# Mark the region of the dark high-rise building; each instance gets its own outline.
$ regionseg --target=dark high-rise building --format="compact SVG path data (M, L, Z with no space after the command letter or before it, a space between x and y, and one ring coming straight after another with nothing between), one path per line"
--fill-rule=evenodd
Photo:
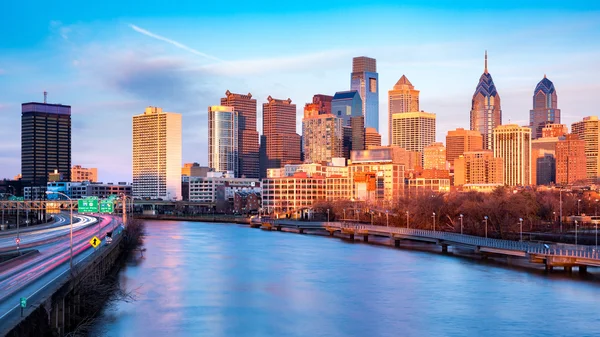
M29 102L22 104L21 140L22 144L21 151L21 163L22 181L25 186L45 186L48 181L48 175L56 170L63 174L64 180L71 181L71 106L55 104Z
M238 114L238 144L239 176L249 178L260 178L259 152L259 136L256 125L257 107L257 102L249 92L247 95L233 93L226 91L226 97L221 98L221 105L226 106L233 107Z
M379 113L378 74L376 68L376 59L362 56L353 58L353 64L351 76L351 90L358 91L362 100L362 112L365 119L365 127L371 127L378 131L379 127Z
M301 163L301 137L296 132L296 105L291 103L291 99L284 100L276 99L269 96L268 102L263 104L263 133L261 137L261 177L266 177L266 170L270 168L280 168L287 164L296 164Z
M343 119L343 126L351 126L351 118L356 117L364 117L362 111L362 101L360 95L358 91L353 90L351 91L336 92L332 99L331 108L333 114L338 117Z
M485 63L484 72L481 76L472 99L472 108L470 114L470 129L481 132L483 139L483 149L493 149L493 141L492 130L502 124L502 114L501 110L500 97L497 91L491 76L488 71L487 62L487 51L485 54Z
M533 98L533 108L530 112L530 127L532 130L532 139L538 138L542 137L542 129L548 124L560 124L560 109L557 108L557 94L553 83L544 74L544 77L537 85L534 91Z

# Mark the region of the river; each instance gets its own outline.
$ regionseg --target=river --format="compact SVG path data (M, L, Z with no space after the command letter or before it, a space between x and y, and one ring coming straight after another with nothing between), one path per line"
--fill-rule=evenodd
M120 274L121 285L136 295L136 300L130 303L119 302L103 312L93 334L97 336L430 336L600 336L600 282L582 278L576 273L570 276L555 272L551 275L477 260L422 251L397 249L319 236L265 231L239 225L148 221L144 257L130 261Z

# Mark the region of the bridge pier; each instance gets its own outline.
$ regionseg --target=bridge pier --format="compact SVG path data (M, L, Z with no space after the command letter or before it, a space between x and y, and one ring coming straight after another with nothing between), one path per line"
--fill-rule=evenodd
M304 234L304 229L302 228L298 228L299 232L299 234Z
M578 267L579 273L585 274L583 273L587 273L587 266L580 266Z
M364 242L368 242L368 234L363 236L363 240Z
M276 230L279 231L281 231L282 226L281 228L281 226L276 226Z
M350 234L349 237L350 235L349 239L353 241L354 241L355 237L354 239L354 234Z
M394 242L394 246L396 247L400 247L400 239L396 239L392 238L392 239Z
M329 231L329 235L331 236L334 236L334 231Z
M545 266L545 270L547 271L551 271L553 270L553 266L551 265L546 264Z
M571 273L572 271L572 266L564 266L564 271L568 273Z
M448 253L448 245L441 245L442 249L442 253Z

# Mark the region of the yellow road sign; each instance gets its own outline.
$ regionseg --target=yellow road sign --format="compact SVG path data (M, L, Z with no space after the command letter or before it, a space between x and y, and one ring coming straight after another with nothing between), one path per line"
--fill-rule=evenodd
M91 244L93 248L97 248L101 243L101 240L99 239L95 236L88 242Z

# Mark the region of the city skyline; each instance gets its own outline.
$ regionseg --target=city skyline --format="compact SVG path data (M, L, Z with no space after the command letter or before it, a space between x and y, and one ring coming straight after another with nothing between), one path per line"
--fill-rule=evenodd
M468 129L470 99L481 71L482 52L488 49L493 67L494 81L502 97L503 124L527 125L533 89L545 73L550 77L560 92L561 122L569 126L587 116L598 114L591 95L599 88L589 73L597 68L594 61L600 51L596 45L581 46L577 41L598 38L600 28L593 12L582 13L585 9L556 4L546 5L540 18L527 16L536 6L529 5L508 11L499 4L490 10L501 17L528 18L492 32L478 33L477 27L484 20L475 17L468 23L457 25L458 21L483 9L479 7L450 9L440 5L430 12L427 6L404 8L378 2L367 8L354 7L344 13L339 5L325 5L311 20L338 14L323 31L339 38L333 42L313 41L316 31L309 30L285 40L281 38L310 23L300 25L307 9L284 10L276 7L269 15L283 28L278 32L251 27L265 15L233 13L247 29L248 41L237 41L237 46L224 46L216 42L234 32L235 28L224 28L212 37L207 34L210 21L224 18L226 13L210 5L206 12L194 11L203 19L215 14L214 19L187 27L193 19L173 20L184 15L173 10L160 21L161 12L151 7L138 16L127 16L122 12L103 12L97 17L59 12L60 7L36 14L35 25L16 32L11 26L11 18L1 24L4 31L11 32L0 44L0 83L4 84L0 97L0 123L2 127L2 162L0 177L10 178L20 173L20 128L19 107L22 102L42 101L42 91L49 91L48 102L72 105L73 112L73 143L72 164L99 168L99 181L130 181L131 151L130 143L131 117L150 105L183 114L183 161L207 164L206 107L217 103L225 90L244 93L251 92L260 105L269 97L291 98L296 105L296 130L300 134L302 109L314 94L332 95L338 91L349 90L348 76L353 57L364 55L376 59L379 78L379 126L383 144L387 144L387 101L383 96L404 73L421 92L421 109L437 113L437 139L443 140L448 130L460 127ZM399 15L414 23L422 19L433 25L408 38L389 39L393 25L384 21L394 15ZM364 11L376 15L380 19L371 27L350 38L348 34L336 35L349 26L340 23ZM536 26L547 20L555 20L560 28L552 28L553 51L541 48L547 40L534 38L543 30ZM280 42L274 48L263 41L268 35ZM243 55L235 54L233 48L243 48ZM259 107L257 124L261 125L262 114ZM11 5L10 13L21 5ZM312 48L304 48L310 41Z

